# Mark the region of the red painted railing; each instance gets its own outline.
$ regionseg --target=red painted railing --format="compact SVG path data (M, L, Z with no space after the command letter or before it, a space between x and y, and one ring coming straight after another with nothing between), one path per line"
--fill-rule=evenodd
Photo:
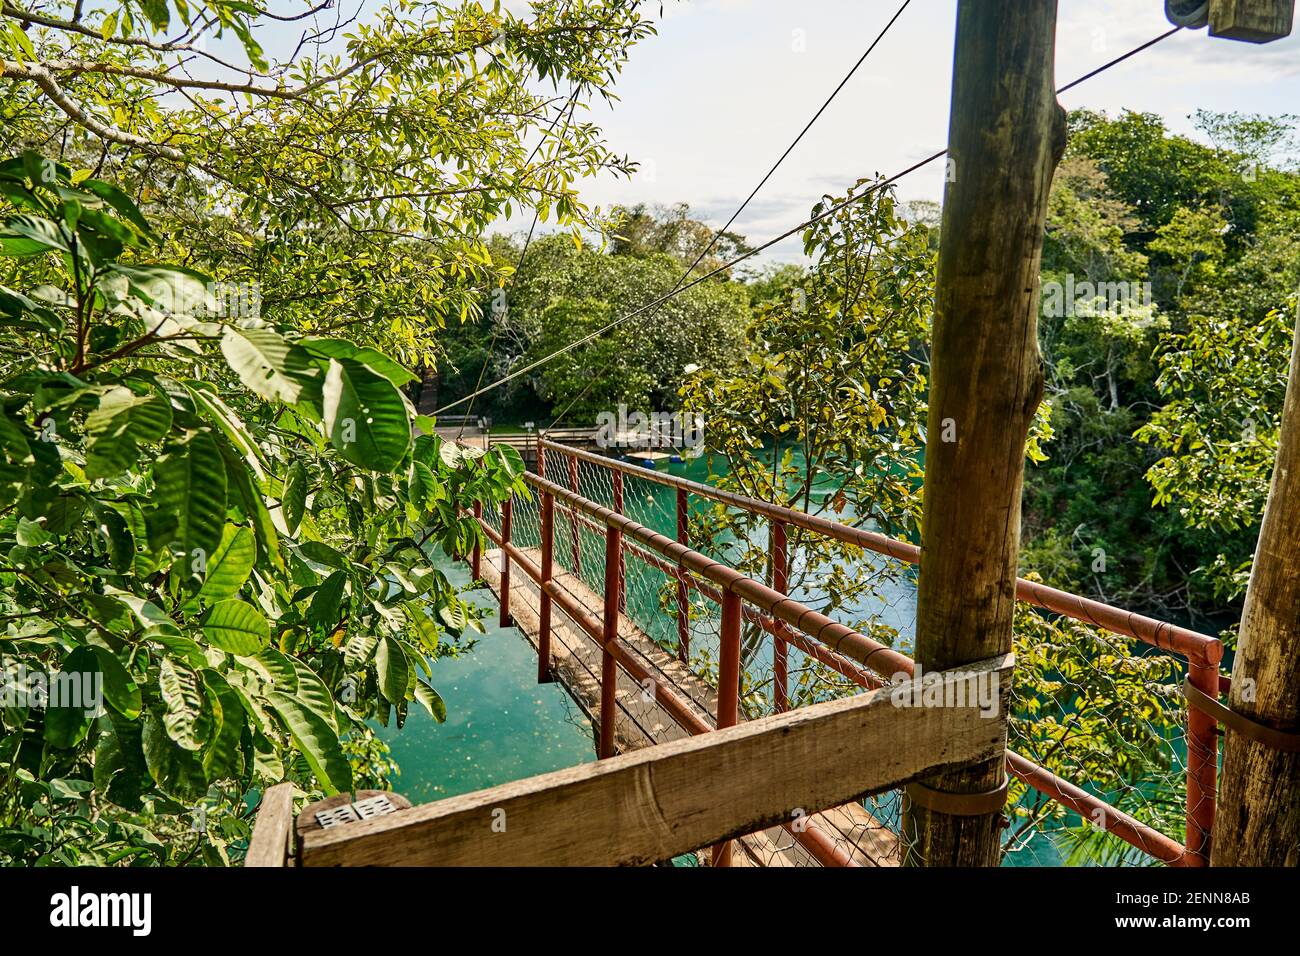
M789 707L787 653L792 646L866 689L879 688L897 674L914 672L908 657L803 605L788 595L788 527L800 528L904 562L920 563L920 548L880 534L543 440L538 445L538 474L525 477L540 499L540 567L513 543L511 503L502 507L500 532L475 512L486 534L504 552L500 588L503 622L508 616L510 566L517 563L538 585L540 595L539 680L547 680L553 603L602 646L599 755L614 754L616 668L620 666L640 683L651 676L618 637L619 611L626 608L626 556L632 556L676 581L679 656L689 659L689 594L692 590L721 607L717 727L732 726L739 718L741 623L754 623L773 637L773 699L777 712ZM1186 846L1019 754L1008 752L1007 772L1155 859L1173 865L1206 865L1213 827L1217 764L1217 734L1213 719L1190 707L1187 721ZM1185 657L1191 683L1214 697L1221 691L1222 642L1199 633L1020 578L1015 593L1021 601ZM770 519L769 584L763 584L688 547L689 496L693 495ZM556 507L569 517L572 569L581 571L580 527L605 538L604 609L598 619L553 580ZM670 538L621 514L625 474L676 489L676 538ZM852 864L852 857L809 820L805 830L787 829L823 865ZM656 700L686 731L705 733L714 728L670 689L654 682ZM579 494L579 461L609 472L614 508L605 507ZM567 463L568 488L545 477L559 459ZM715 866L729 863L729 843L714 848ZM472 558L476 576L480 558L477 547Z

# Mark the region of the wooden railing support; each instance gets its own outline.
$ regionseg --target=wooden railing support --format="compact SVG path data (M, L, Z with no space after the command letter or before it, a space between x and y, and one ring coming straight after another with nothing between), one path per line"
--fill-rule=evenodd
M773 635L773 684L774 710L779 713L788 709L788 646L785 637L786 629L783 623L778 621L776 625L778 633ZM788 592L788 549L786 524L774 520L771 524L770 554L772 589L784 594Z
M617 669L614 646L618 639L619 608L618 593L619 562L621 554L621 532L611 528L606 528L606 555L604 593L600 720L598 756L603 759L615 755Z
M683 663L689 663L690 641L689 598L687 584L679 579L677 587L678 637L678 658ZM688 518L689 514L689 504L688 491L679 487L676 494L677 542L685 546L689 546Z
M545 683L551 680L550 667L551 651L552 598L547 587L553 576L554 499L548 492L541 495L541 559L539 593L538 682Z
M254 827L244 862L244 867L285 867L291 865L290 855L294 825L293 810L293 799L294 785L289 781L272 786L264 792L256 814Z
M571 524L572 564L572 571L576 578L581 576L581 564L580 541L578 518L576 511L570 511ZM570 488L575 495L580 494L579 485L579 464L576 456L570 456L568 460L568 468Z
M724 591L722 597L717 712L716 726L720 730L735 726L739 719L741 611L741 598L731 591ZM714 866L730 867L732 860L732 842L725 841L713 847L712 861Z
M503 546L500 550L501 560L500 590L499 601L499 622L501 627L511 626L512 622L509 609L510 605L510 558L506 547L511 541L512 509L513 495L502 502L502 538Z

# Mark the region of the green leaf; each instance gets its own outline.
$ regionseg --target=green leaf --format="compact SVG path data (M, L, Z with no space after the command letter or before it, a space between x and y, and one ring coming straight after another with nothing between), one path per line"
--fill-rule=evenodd
M409 677L409 663L400 642L390 635L385 635L379 643L376 653L376 666L380 689L387 700L395 704L405 700Z
M248 528L227 524L217 549L207 562L206 574L197 596L210 601L217 601L231 597L238 593L247 579L256 561L257 549L254 535Z
M209 290L211 279L204 274L181 267L168 265L128 265L114 261L108 264L108 269L126 279L131 293L164 314L183 315L216 311L217 303Z
M333 695L318 674L304 662L294 656L287 659L294 671L296 685L295 698L311 709L333 729L338 730Z
M347 580L347 573L341 570L331 573L314 593L307 613L303 621L310 627L322 627L332 629L338 622L342 597Z
M343 752L337 734L322 717L296 699L273 689L265 695L267 701L289 731L295 746L304 756L312 771L327 793L347 792L352 788L351 766Z
M229 442L223 440L219 445L219 450L225 462L230 483L237 492L239 506L252 522L259 549L261 559L270 563L275 570L283 571L285 567L279 544L278 534L263 497L246 463Z
M399 465L410 444L411 432L407 409L401 395L391 382L356 361L330 359L323 394L324 422L332 444L345 459L363 467L378 471L391 472Z
M160 664L159 688L166 711L163 717L163 727L168 737L185 750L196 751L205 745L211 724L205 713L205 703L197 674L191 668L176 663L170 658L164 658Z
M308 338L301 341L302 346L313 352L326 358L345 359L352 359L365 365L372 370L387 379L395 386L400 387L416 380L417 376L395 361L375 349L356 345L343 339L331 338Z
M184 442L168 443L154 470L155 485L151 515L151 536L155 549L168 548L182 552L191 572L196 573L209 561L221 542L225 523L227 486L226 466L215 440L206 432L194 432Z
M51 536L39 522L29 520L24 517L19 517L15 532L17 543L25 547L39 547L49 541Z
M145 717L141 738L142 751L149 774L161 790L182 800L190 801L200 799L207 792L207 783L199 754L181 747L167 734L164 722L151 714Z
M104 698L108 705L125 718L134 719L138 717L142 708L142 692L133 678L113 652L105 648L96 646L93 650L97 660L102 677Z
M211 607L203 619L202 628L206 639L215 647L239 656L252 656L257 654L270 643L270 627L264 615L251 604L234 598L217 602Z
M290 536L295 534L301 522L305 508L307 492L307 475L305 467L300 460L295 460L290 466L284 489L282 500L282 512L287 532Z
M319 374L305 350L289 342L277 333L268 329L239 329L227 327L221 341L221 350L229 365L248 389L265 399L293 404L304 398L304 389L311 387L313 378Z
M436 690L422 679L418 679L415 691L415 699L423 705L438 723L445 723L447 715L445 703Z
M68 235L60 225L46 218L28 215L17 215L0 222L0 254L8 256L30 256L55 251L71 254Z
M69 654L58 674L50 681L48 706L45 712L44 739L50 746L66 749L76 746L85 736L99 707L100 663L92 647L84 646L75 649Z
M211 702L216 728L209 743L202 752L202 763L205 776L209 782L233 776L239 772L242 757L240 745L246 721L244 709L239 697L222 676L216 671L207 668L201 673L208 700Z
M155 393L139 395L122 386L113 386L100 396L97 407L87 415L85 425L87 439L86 471L88 479L114 477L131 467L142 464L140 446L160 442L172 428L172 415L170 403L165 396Z

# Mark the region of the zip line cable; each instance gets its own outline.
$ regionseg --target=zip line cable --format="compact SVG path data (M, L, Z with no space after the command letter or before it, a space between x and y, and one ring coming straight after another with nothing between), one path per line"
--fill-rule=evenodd
M678 294L744 261L856 202L947 155L949 149L945 148L872 185L856 196L850 196L780 234L684 284L680 283L668 292L599 329L516 370L472 394L438 409L435 415L473 400L476 395L490 391L555 359L597 338L627 321L652 309ZM1175 27L1111 60L1056 90L1057 95L1073 88L1181 31L1182 27Z
M561 136L567 131L573 117L579 87L575 85L566 102L523 164L527 166L538 153L561 118L567 116ZM473 408L473 399L479 392L500 331L500 323L496 323L491 338L475 387L475 392L469 396L471 400L465 413L466 417L472 416ZM511 278L507 299L517 282L518 274L533 238L539 218L539 211L535 210L519 257L515 266L515 271ZM465 424L463 421L457 435L458 441L463 434Z
M668 293L669 297L682 290L685 282L787 158L861 66L910 4L911 0L905 0L815 113L722 227L714 233L709 242L680 277ZM462 399L435 410L434 416L469 400L468 415L472 410L474 398L483 392L489 391L510 380L513 374L482 389L482 373L481 373L474 392ZM485 359L483 367L485 373L490 354Z

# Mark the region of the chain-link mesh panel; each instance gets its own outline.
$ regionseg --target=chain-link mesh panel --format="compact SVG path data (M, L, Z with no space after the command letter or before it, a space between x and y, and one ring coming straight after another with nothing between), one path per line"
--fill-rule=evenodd
M1183 838L1187 769L1186 708L1179 690L1183 659L1124 637L1022 604L1018 604L1009 736L1010 749L1175 841ZM759 581L774 585L774 521L764 515L690 494L650 477L550 450L546 463L546 478ZM785 592L803 604L903 653L912 654L915 631L916 567L803 528L785 526ZM720 594L711 582L677 568L653 550L628 537L623 541L620 600L624 624L711 687L717 688L721 638ZM875 675L770 617L763 609L746 605L742 614L739 707L742 720L852 695L896 675ZM828 847L867 865L895 865L901 860L902 793L895 790L802 820L796 808L789 824L738 840L734 858L739 865L817 865L806 830L819 831L821 856ZM1013 865L1077 863L1150 863L1154 847L1135 847L1115 836L1101 812L1086 818L1012 777L1003 838L1006 862ZM556 499L553 556L557 578L574 576L568 587L599 618L605 586L605 525ZM513 502L512 541L527 552L540 553L540 501L519 495ZM499 531L501 514L490 507L483 520Z

